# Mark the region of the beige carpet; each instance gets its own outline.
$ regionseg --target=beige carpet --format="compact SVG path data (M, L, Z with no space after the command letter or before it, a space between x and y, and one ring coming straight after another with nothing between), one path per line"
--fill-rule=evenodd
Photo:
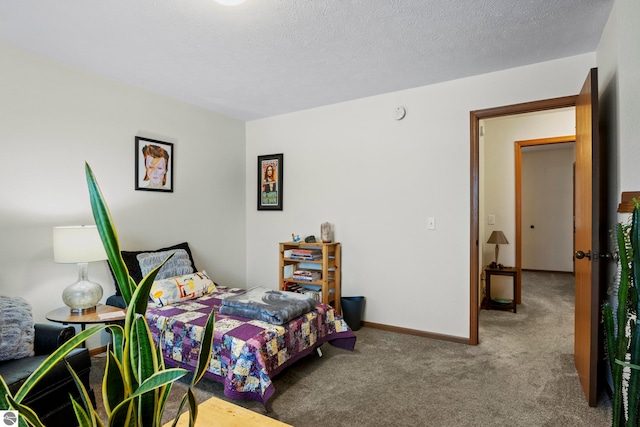
M312 355L292 366L275 379L276 392L271 402L272 411L267 415L298 427L340 426L610 426L610 402L604 395L596 409L588 407L579 384L573 361L573 276L566 274L535 273L525 272L523 276L523 304L518 307L518 313L482 310L480 316L480 346L470 346L377 330L364 327L356 332L358 339L355 352L344 351L326 344L322 347L323 357ZM205 379L198 385L197 394L200 401L212 396L223 398L222 385ZM95 356L92 375L100 409L99 385L105 357ZM174 389L173 403L164 414L167 420L172 417L184 387L180 382ZM261 413L266 412L258 402L241 401L236 403Z

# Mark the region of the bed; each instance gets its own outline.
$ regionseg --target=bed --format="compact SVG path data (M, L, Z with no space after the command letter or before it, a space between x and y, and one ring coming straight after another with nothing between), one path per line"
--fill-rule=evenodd
M289 365L314 351L314 349L327 342L337 347L349 350L354 350L356 336L332 307L321 303L316 304L315 309L281 325L277 325L258 320L218 313L224 299L243 293L244 289L218 286L211 292L196 298L155 307L151 305L145 314L156 343L162 336L161 346L165 362L168 366L179 366L193 371L197 364L203 326L210 311L216 312L213 350L210 363L205 376L224 384L224 395L234 399L250 399L260 401L265 407L275 391L272 379Z
M216 312L213 350L209 366L205 376L224 384L224 395L234 399L250 399L259 401L266 406L275 391L272 379L289 365L309 354L326 342L343 349L354 350L356 337L347 324L331 306L313 302L309 311L281 325L219 312L224 300L228 302L248 290L217 285L205 272L196 270L189 244L185 242L165 248L139 251L120 251L131 277L137 283L154 267L172 252L173 256L159 271L150 293L150 301L146 316L155 343L160 340L165 363L169 366L178 366L193 371L197 365L202 329L211 310ZM116 294L107 299L107 304L127 308L116 282Z

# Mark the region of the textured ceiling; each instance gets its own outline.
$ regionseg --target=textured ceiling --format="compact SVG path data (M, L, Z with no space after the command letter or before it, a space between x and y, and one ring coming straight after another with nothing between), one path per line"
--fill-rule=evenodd
M614 0L248 0L240 6L226 7L211 0L5 0L0 3L0 42L31 51L143 88L170 96L239 119L250 120L564 57L595 51Z

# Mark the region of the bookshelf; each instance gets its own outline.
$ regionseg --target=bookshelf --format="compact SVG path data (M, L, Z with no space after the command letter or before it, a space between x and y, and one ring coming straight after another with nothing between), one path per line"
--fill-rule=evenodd
M326 243L318 242L314 243L298 242L283 242L279 244L280 249L279 260L279 290L289 290L289 284L310 290L317 290L318 300L323 303L332 305L340 314L341 280L341 244L337 242ZM302 274L294 274L299 271Z

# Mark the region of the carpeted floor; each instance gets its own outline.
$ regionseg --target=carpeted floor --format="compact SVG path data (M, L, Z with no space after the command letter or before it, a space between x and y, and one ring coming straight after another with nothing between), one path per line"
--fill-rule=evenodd
M358 339L355 352L344 351L326 344L322 347L323 357L309 356L288 369L275 379L276 392L271 402L272 411L267 415L297 427L340 426L610 426L610 402L604 395L596 408L587 406L573 363L573 276L565 274L523 272L523 304L518 306L518 313L482 310L480 314L480 346L470 346L383 331L364 327L356 332ZM213 396L225 399L221 384L203 379L196 390L199 402ZM100 383L104 366L104 355L93 357L92 381L101 410ZM188 379L174 387L172 401L165 413L165 420L172 418ZM266 410L257 402L241 401L235 403L264 414Z

